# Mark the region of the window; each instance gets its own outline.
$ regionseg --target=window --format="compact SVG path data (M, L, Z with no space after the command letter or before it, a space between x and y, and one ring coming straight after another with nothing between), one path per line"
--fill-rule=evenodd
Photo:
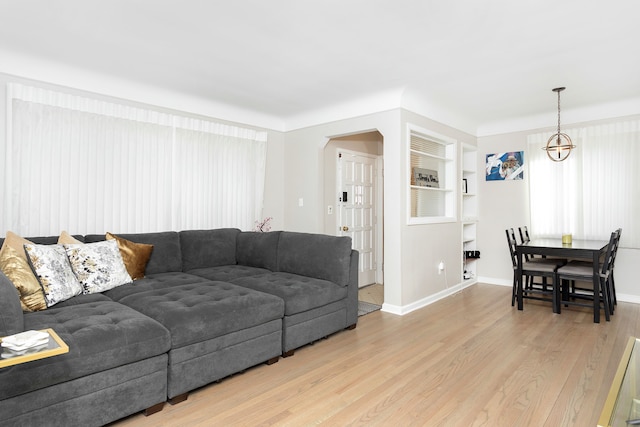
M9 134L4 168L5 188L3 204L2 229L11 230L27 236L55 234L64 229L81 234L103 232L142 232L199 228L233 227L251 229L255 221L261 218L266 156L266 133L192 118L15 84L9 84Z
M640 158L640 120L628 120L567 130L577 147L565 161L557 163L550 161L542 148L553 132L530 135L528 141L531 231L541 237L557 237L565 233L571 233L579 238L590 239L608 239L611 232L618 228L622 228L621 246L639 248L640 244L640 228L637 221L640 216L640 169L638 165Z

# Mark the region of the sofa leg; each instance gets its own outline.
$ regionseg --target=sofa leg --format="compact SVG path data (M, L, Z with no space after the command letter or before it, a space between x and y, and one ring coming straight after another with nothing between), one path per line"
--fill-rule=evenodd
M188 396L188 392L176 396L168 400L171 405L174 405L182 402L187 400Z
M286 358L287 357L293 356L293 355L295 351L296 350L290 350L288 351L283 353L282 356Z
M358 323L353 323L355 324L350 325L345 328L347 330L352 330L356 328L357 324Z
M163 409L165 402L162 402L145 409L143 412L145 416L149 416L155 413L159 412Z
M279 360L279 356L277 356L272 358L267 361L266 362L267 365L271 365L277 363Z

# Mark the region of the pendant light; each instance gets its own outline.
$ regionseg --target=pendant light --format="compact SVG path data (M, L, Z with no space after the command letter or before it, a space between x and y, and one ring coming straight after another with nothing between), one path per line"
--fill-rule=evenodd
M553 161L557 162L564 161L570 154L572 149L577 148L572 142L570 138L566 133L562 133L560 129L560 92L566 89L563 87L558 87L551 90L558 94L558 123L557 132L550 137L546 145L543 149L547 152L548 157Z

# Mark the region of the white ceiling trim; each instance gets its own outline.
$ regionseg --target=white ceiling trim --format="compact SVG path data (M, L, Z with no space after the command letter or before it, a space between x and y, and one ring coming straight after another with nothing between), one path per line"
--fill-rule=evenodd
M118 78L113 76L80 69L63 64L5 50L0 50L0 55L3 59L1 72L5 74L34 81L45 85L54 85L120 99L142 103L158 107L257 127L279 131L284 131L284 121L278 117L225 104L175 91Z
M567 126L583 122L618 118L640 114L640 97L624 100L568 109L561 109L561 126ZM557 110L556 112L522 117L485 124L479 126L474 134L478 137L483 137L487 136L539 129L550 127L557 127Z

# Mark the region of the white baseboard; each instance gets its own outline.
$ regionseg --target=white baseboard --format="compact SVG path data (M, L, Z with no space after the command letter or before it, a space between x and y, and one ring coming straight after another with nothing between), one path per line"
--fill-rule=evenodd
M478 280L479 283L483 283L490 284L498 285L511 287L513 284L512 280L501 279L497 278L485 277L479 277Z
M392 314L400 315L404 315L416 310L422 308L442 299L454 294L476 283L476 280L469 280L464 282L422 299L410 304L404 306L400 306L384 303L383 304L381 310Z
M383 303L381 311L398 315L403 315L424 307L458 292L478 282L487 284L512 287L512 281L503 279L486 277L478 277L478 281L467 281L449 288L410 304L403 306L399 306L386 303ZM640 296L628 294L617 294L617 301L640 304Z
M628 294L622 294L616 293L617 301L623 302L627 302L636 304L640 304L640 296Z

